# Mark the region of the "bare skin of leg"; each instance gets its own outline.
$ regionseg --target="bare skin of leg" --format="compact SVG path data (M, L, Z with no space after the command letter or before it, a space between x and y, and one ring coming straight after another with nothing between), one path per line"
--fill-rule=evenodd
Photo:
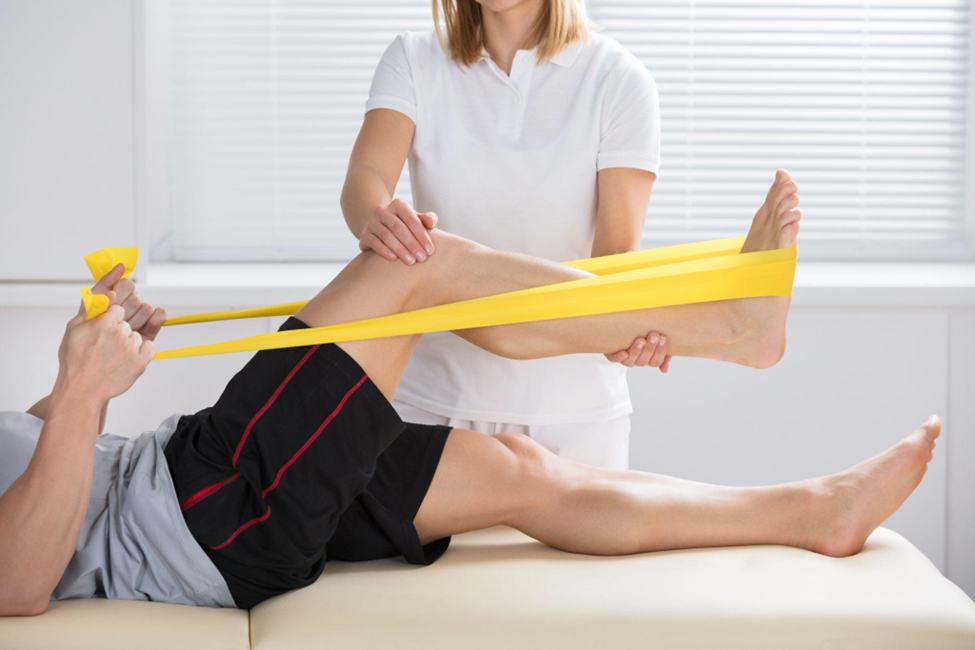
M757 367L768 367L778 361L784 351L789 298L771 297L714 302L467 330L455 333L490 352L510 358L527 359L578 353L610 353L627 347L636 338L654 330L668 334L668 354L716 359ZM589 273L530 256L499 252L436 230L431 233L437 252L424 263L408 267L367 251L356 258L296 316L311 326L329 325L588 277ZM755 216L744 251L772 249L795 244L799 220L797 187L787 173L780 169L764 203ZM390 401L419 335L349 342L340 344L363 368Z
M572 552L606 555L692 547L750 544L788 544L839 557L859 551L868 535L899 507L921 480L940 431L940 422L933 418L894 447L840 474L780 486L748 488L714 486L657 475L597 469L555 457L525 436L506 434L490 437L461 429L451 432L433 482L414 521L423 542L504 523L548 544ZM490 351L520 359L576 352L611 352L652 329L669 333L672 355L701 356L757 366L773 364L782 353L788 298L759 298L466 331L459 334ZM495 252L438 232L438 252L426 263L409 268L365 253L297 316L314 327L583 277L584 273L532 258ZM796 241L799 217L795 184L782 171L755 217L743 252L790 246ZM419 336L340 344L360 363L390 400Z
M747 488L716 486L641 472L598 469L559 458L522 434L501 434L491 437L465 430L452 430L431 486L413 523L424 543L450 535L501 525L511 526L544 543L566 551L595 555L622 555L672 549L759 544L789 545L840 558L859 552L869 535L899 508L922 480L940 432L940 421L934 416L895 446L839 474L777 486Z

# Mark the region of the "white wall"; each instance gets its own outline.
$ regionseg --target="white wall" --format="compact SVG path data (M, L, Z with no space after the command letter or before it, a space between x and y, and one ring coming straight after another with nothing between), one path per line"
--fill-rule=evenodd
M84 268L76 263L78 249L91 250L107 245L131 245L135 242L133 156L133 14L130 0L87 0L78 3L53 0L0 0L0 223L0 279L84 279Z

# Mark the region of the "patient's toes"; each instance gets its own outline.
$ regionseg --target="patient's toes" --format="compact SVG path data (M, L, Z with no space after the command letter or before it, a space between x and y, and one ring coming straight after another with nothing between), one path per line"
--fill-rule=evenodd
M796 244L799 231L799 225L798 221L786 224L781 230L779 236L778 248L790 248Z
M769 195L767 201L773 206L777 208L787 199L791 196L795 196L798 190L798 187L794 180L789 179L781 183L777 182L770 188Z
M792 209L784 212L781 216L782 224L786 225L800 221L802 214L799 209Z
M777 205L776 213L781 216L797 207L799 203L799 198L797 194L792 193L782 198Z

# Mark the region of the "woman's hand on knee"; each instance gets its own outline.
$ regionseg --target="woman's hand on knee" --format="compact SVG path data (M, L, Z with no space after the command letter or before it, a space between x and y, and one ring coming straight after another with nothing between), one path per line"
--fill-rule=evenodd
M667 337L653 331L646 337L636 338L628 350L624 350L604 356L612 362L619 363L627 367L650 367L657 368L664 373L668 373L671 356L667 354Z
M371 250L392 261L399 259L409 265L424 261L436 251L428 232L436 226L438 218L433 212L418 213L408 204L400 199L395 199L386 206L378 206L360 235L359 245L362 251Z

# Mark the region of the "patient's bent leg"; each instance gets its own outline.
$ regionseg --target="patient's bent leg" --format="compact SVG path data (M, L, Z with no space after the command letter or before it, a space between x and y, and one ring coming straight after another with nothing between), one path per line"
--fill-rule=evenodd
M628 347L633 340L655 330L667 334L669 355L709 358L760 367L776 363L783 351L789 298L772 297L704 303L475 329L455 332L488 351L511 358L536 358L575 353L610 353ZM313 328L588 277L585 272L539 258L496 251L461 238L437 231L431 233L438 251L425 262L410 267L384 259L372 253L364 253L351 262L337 278L296 315ZM793 242L797 226L795 183L782 171L757 215L745 247L753 251ZM350 342L339 344L356 359L390 400L417 340L417 335Z
M896 445L840 474L785 485L749 488L716 486L639 472L598 469L559 458L521 434L501 434L492 438L464 430L452 430L432 483L413 523L424 543L455 534L502 524L512 526L540 541L566 551L597 555L620 555L667 549L760 544L778 544L800 547L836 557L857 553L871 532L898 509L922 479L940 431L940 422L934 417Z

